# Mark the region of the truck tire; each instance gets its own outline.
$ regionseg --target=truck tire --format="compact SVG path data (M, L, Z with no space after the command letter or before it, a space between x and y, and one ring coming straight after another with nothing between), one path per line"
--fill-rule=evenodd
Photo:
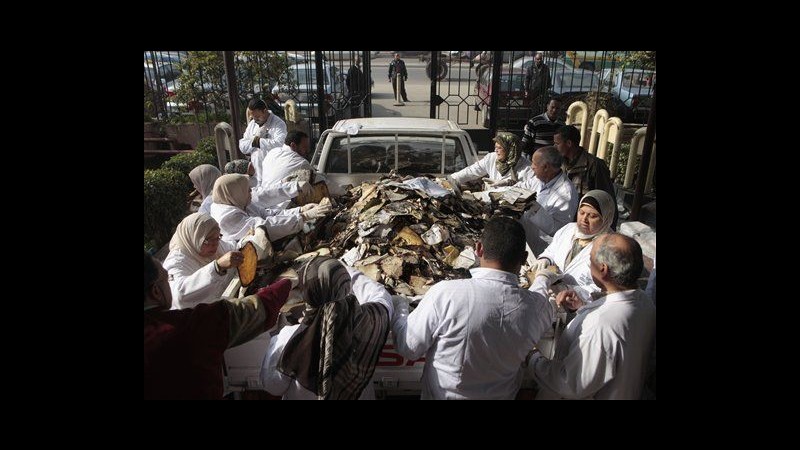
M439 62L439 69L436 78L437 81L440 81L446 77L448 70L447 63L440 59ZM431 60L426 65L426 74L429 79L433 80L431 69Z

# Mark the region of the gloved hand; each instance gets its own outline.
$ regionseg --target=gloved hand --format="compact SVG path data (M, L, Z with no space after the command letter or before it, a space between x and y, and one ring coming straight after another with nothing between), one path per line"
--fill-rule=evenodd
M324 204L313 204L314 206L304 211L303 210L307 205L301 208L301 215L305 221L308 221L323 217L329 212L331 211L331 205L328 203Z
M260 300L266 311L267 315L267 319L265 325L267 329L272 328L277 321L280 309L287 302L291 286L291 281L283 279L276 282L266 287L259 289L256 295Z
M537 272L535 276L536 278L541 277L547 277L546 284L549 287L556 281L562 278L563 274L558 271L557 266L551 266L550 269L541 270Z
M306 212L312 209L317 206L318 206L318 203L308 203L308 204L301 206L300 209L301 213Z
M218 267L222 270L226 270L241 265L243 261L243 254L238 251L232 251L226 253L216 260Z
M540 258L536 260L536 262L531 266L531 270L535 270L537 273L540 271L544 270L551 265L552 265L552 262L547 258Z
M509 178L505 178L498 180L493 180L489 178L483 178L482 181L491 188L494 188L514 185L516 183L513 179Z

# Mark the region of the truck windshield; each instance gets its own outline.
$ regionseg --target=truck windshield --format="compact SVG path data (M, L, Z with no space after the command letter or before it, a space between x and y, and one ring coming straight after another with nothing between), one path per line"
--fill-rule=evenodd
M326 164L326 173L386 173L394 169L403 174L426 173L438 174L455 172L466 167L466 160L460 140L454 137L375 135L366 136L338 137L332 141ZM444 149L444 160L441 157ZM442 171L444 161L444 172Z

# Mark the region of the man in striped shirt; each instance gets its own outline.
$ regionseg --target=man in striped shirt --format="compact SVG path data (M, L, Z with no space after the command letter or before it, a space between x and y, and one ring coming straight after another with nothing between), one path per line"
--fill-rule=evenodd
M552 146L554 142L554 135L558 128L566 124L556 116L561 105L560 101L556 99L552 99L548 104L546 112L531 118L524 127L524 135L522 139L523 153L531 159L533 152L541 147Z

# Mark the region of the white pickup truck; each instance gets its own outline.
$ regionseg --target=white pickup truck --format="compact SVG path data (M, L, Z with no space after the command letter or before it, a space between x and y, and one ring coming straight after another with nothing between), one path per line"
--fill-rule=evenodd
M327 178L329 186L333 183L343 186L350 184L355 186L364 181L378 180L382 176L393 170L400 174L432 174L438 176L446 176L464 168L478 160L477 150L468 133L451 121L435 119L415 118L363 118L342 120L321 135L312 158L312 165ZM419 395L424 358L412 361L406 359L394 350L393 338L391 333L380 355L373 378L373 382L377 397L401 395ZM267 338L266 333L252 341L226 351L226 387L233 391L244 389L261 389L259 374L261 362L266 351Z

